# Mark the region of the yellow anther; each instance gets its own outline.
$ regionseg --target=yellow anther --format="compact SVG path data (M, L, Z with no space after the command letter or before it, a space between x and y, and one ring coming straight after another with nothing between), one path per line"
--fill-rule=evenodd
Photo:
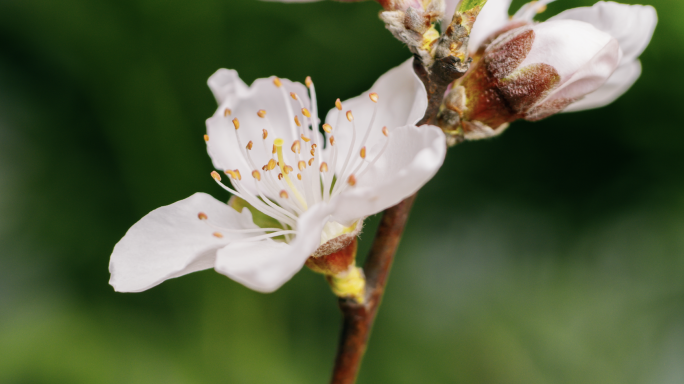
M301 171L305 169L306 167L306 162L304 161L299 161L298 164L298 169Z
M209 140L209 137L206 133L204 136L205 143L206 142L210 141Z
M304 108L302 108L302 114L308 118L312 117L311 116L311 115L308 109Z
M302 178L302 177L301 173L298 173L297 176L298 180L301 180Z
M214 171L212 171L211 174L212 178L216 179L215 180L220 182L221 181L221 177L218 172Z
M342 104L339 98L337 100L336 98L335 104L336 108L341 111L342 109Z
M253 142L251 141L250 140L246 146L246 149L249 150L251 150L253 146Z
M265 128L264 130L263 128L262 133L263 131L262 135L262 139L264 139L265 140L268 136L268 132Z
M335 141L335 140L334 136L331 136L329 140L329 141L332 147L333 145L334 147Z
M285 175L289 175L289 173L293 171L293 167L292 167L288 165L287 165L283 167L283 170Z
M305 134L301 134L300 136L302 140L303 140L308 143L309 141L310 143L310 139L305 136L303 135Z
M238 119L236 118L235 117L232 121L235 128L237 131L240 127L240 124Z
M308 162L309 166L311 166L313 164L314 158L311 158Z
M355 186L356 182L356 179L354 175L352 174L351 174L348 179L348 181L347 181L350 186Z
M282 175L284 174L280 173L278 175L278 180L282 180L284 176Z
M261 176L259 171L258 170L254 170L253 172L252 170L252 176L259 181L261 180Z
M326 133L331 133L332 131L332 126L326 123L325 125L324 123L322 127L323 129Z
M236 169L232 172L234 172L238 180L241 180L241 175L238 169Z
M275 154L276 152L276 148L275 143L272 148L272 154Z
M382 129L382 133L387 137L389 136L389 132L387 127L385 125Z
M322 162L320 168L320 172L328 172L328 166L326 162Z
M366 148L365 146L361 148L360 153L360 157L363 159L367 158L366 157Z
M224 111L224 117L226 117L232 115L232 111L228 108L227 107Z
M293 98L291 99L298 100L298 97L296 93L292 92L291 91L290 96Z
M225 170L227 171L224 171L227 176L228 174L231 178L236 179L237 179L237 175L234 171L230 170Z
M312 144L312 149L316 149L317 148L317 144Z
M547 10L547 6L548 5L544 4L538 7L536 12L539 14L545 12Z
M280 193L280 197L284 199L287 199L288 197L288 193L284 190L283 189Z
M260 118L265 118L266 114L266 111L262 109L258 111L257 114Z
M215 237L219 238L223 238L223 235L222 234L218 232L214 232L213 235Z
M377 103L379 98L377 93L370 93L369 96L371 100L375 103Z
M276 87L280 87L282 86L282 82L281 81L278 77L274 77L273 82Z
M262 168L263 171L267 171L268 169L268 165L264 165Z
M346 116L347 120L351 122L352 120L353 122L354 118L352 114L352 111L351 110L346 112Z
M311 148L313 149L310 150L311 156L315 156L315 149Z
M313 84L312 80L310 76L307 76L305 80L305 82L306 86L310 88Z
M208 217L205 213L201 212L199 213L198 214L198 218L201 220L207 220L208 218Z
M292 152L297 153L297 154L301 153L301 147L300 142L299 140L295 140L295 141L291 147Z
M276 166L276 161L274 159L270 159L267 165L266 165L268 170L273 170Z
M295 122L298 127L301 127L301 124L298 118L298 116L295 116L294 119Z

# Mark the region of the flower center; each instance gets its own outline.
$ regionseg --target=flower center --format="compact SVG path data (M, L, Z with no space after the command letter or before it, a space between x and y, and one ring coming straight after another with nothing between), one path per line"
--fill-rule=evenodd
M230 177L234 190L222 183L217 171L212 172L212 176L221 187L246 201L256 209L275 219L282 225L282 229L268 229L278 231L266 236L274 237L282 235L282 230L296 230L298 217L314 205L323 202L328 202L348 188L356 184L384 153L389 142L389 130L382 126L382 132L385 137L384 144L370 160L366 145L376 119L379 98L376 93L370 93L369 98L375 104L370 122L357 147L357 129L352 110L342 113L342 104L339 99L335 103L338 113L336 127L326 124L321 125L328 143L324 149L321 142L324 136L319 131L315 88L309 76L305 82L310 95L312 112L306 108L296 93L287 94L280 79L274 76L273 83L282 96L290 122L278 122L286 126L279 131L284 137L297 138L290 144L282 137L272 137L273 126L265 109L256 110L257 116L265 122L261 127L244 127L244 129L261 129L262 145L256 145L250 140L245 146L241 137L241 125L237 118L230 119L233 111L226 109L223 114L226 122L231 121L241 156L250 169L223 170ZM339 150L332 131L341 129L343 114L351 127L351 141L344 152ZM354 230L355 224L347 227L335 222L328 222L321 235L321 243ZM255 164L254 159L268 159L264 165ZM299 104L299 111L294 110L290 98ZM247 188L245 183L253 183L254 188ZM242 174L253 176L243 180ZM211 139L205 135L205 141Z

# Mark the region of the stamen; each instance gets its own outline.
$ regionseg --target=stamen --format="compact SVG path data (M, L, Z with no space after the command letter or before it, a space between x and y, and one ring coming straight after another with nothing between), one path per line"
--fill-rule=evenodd
M224 111L224 117L226 117L232 115L232 111L228 108L227 107Z
M275 154L276 152L276 148L275 143L272 148L272 154Z
M210 141L209 140L209 137L206 133L204 136L205 143L206 142Z
M301 127L301 124L298 118L298 116L295 116L294 119L295 122L298 127Z
M317 144L312 144L311 148L314 149L318 148L317 147Z
M278 174L278 179L281 180L283 179L283 174L281 173Z
M222 238L224 237L221 233L217 232L215 232L214 231L213 236L218 238Z
M320 168L320 172L328 172L328 166L326 162L322 162Z
M331 127L328 123L322 125L323 130L327 133L331 133L332 131L332 125Z
M221 181L221 177L219 173L215 171L212 171L211 174L212 178L216 179L215 180L219 182Z
M336 99L335 104L336 108L341 111L342 109L342 105L340 99L338 99L340 98Z
M360 153L360 157L363 159L367 158L366 157L366 148L365 146L361 148Z
M307 118L311 118L311 115L308 109L304 108L301 109L303 115L307 117Z
M263 129L262 138L265 140L268 136L268 131L265 129Z
M293 167L292 167L288 165L287 165L284 167L283 168L285 175L289 175L289 173L293 171Z
M262 109L258 111L257 114L260 118L265 118L266 114L266 111Z
M251 141L249 141L246 147L247 150L251 150L253 146L253 142Z
M298 169L301 171L305 169L306 167L306 162L304 161L299 161L298 164Z
M288 198L288 193L284 190L282 190L279 195L281 198L286 199Z
M387 127L385 125L382 129L382 133L387 137L389 136L389 132Z
M334 136L331 136L329 140L329 141L332 147L333 145L334 147L335 141Z
M238 130L240 128L240 124L238 119L236 118L235 117L232 121L236 130Z
M305 80L305 82L306 86L310 88L313 84L312 80L310 76L307 76Z
M291 99L298 100L298 97L296 93L292 92L291 91L290 96L293 98Z
M346 112L346 117L350 122L354 120L354 118L351 110L350 110Z
M348 179L348 181L347 181L350 186L355 186L356 182L356 179L354 175L352 174L351 174Z
M309 166L311 166L314 160L314 158L311 158L308 162Z
M198 214L198 218L201 220L207 220L208 218L208 217L205 213L201 212L199 213Z
M237 169L234 170L234 171L237 176L237 179L240 180L241 180L241 175L239 170Z
M270 159L267 165L267 168L269 171L275 169L276 165L276 161L274 159Z
M315 156L315 148L313 148L310 150L311 156Z
M282 82L281 81L278 77L274 77L273 82L276 87L280 88L282 86Z
M301 173L298 173L297 176L298 180L301 180L302 178L302 177Z
M301 153L301 146L299 140L296 140L293 144L291 148L292 152L297 154Z
M309 142L312 140L302 134L300 136L302 140L303 140L308 143Z
M252 176L259 181L261 181L261 176L259 171L257 170L255 170L252 172Z
M375 103L377 103L379 98L377 94L378 93L370 93L369 96L371 100Z

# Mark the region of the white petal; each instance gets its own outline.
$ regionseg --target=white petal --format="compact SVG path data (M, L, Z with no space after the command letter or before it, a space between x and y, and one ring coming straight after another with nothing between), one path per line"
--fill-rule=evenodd
M307 89L303 84L292 82L286 79L281 79L282 85L281 89L275 86L272 78L257 79L250 88L244 88L244 84L238 77L236 72L222 69L210 78L209 83L217 98L223 101L214 115L206 121L208 138L207 148L215 168L220 170L239 169L243 175L248 177L254 169L260 170L271 158L271 150L274 138L282 138L288 147L299 137L299 131L294 121L294 116L298 114L300 122L304 121L299 104L290 97L290 92L295 92L306 108L310 109L310 102ZM251 140L253 143L252 150L248 151L254 164L248 164L246 147ZM255 192L254 182L243 183L250 191ZM266 118L262 118L257 115L258 110L266 110ZM241 127L237 131L232 121L236 117ZM263 128L268 131L267 140L262 140ZM230 116L225 116L225 109L231 110ZM236 135L239 135L240 143Z
M361 95L342 102L343 110L339 111L335 108L331 109L326 118L326 122L332 126L338 153L341 158L337 162L337 172L343 167L344 157L348 152L352 139L352 125L345 117L346 111L351 110L356 124L356 141L352 153L357 157L362 145L362 140L367 130L371 129L368 140L365 145L368 149L379 143L385 142L382 127L387 126L390 132L396 127L415 124L422 118L427 107L427 93L424 86L415 73L412 66L413 59L409 59L399 66L392 69L380 77L370 89ZM369 95L372 92L378 93L379 99L377 106L378 110L374 124L370 128L370 123L376 104L370 100ZM341 125L337 127L338 113L341 113Z
M253 224L251 215L247 209L240 213L223 203L206 194L198 193L188 198L154 210L131 227L126 234L116 245L112 254L109 268L111 275L110 283L117 292L136 292L143 291L157 285L166 280L193 272L213 267L217 251L233 240L264 233L239 234L230 233L211 227L208 222L198 219L198 213L203 212L208 216L211 223L222 227L234 229L245 229L258 228ZM213 232L220 232L224 238L214 237Z
M482 9L475 22L470 35L469 44L469 51L473 52L477 51L478 47L492 34L505 26L509 21L508 10L512 0L489 0ZM444 18L442 22L442 29L446 28L452 20L456 7L459 2L458 0L446 0L446 10Z
M545 63L555 68L561 78L561 85L577 72L582 69L598 55L606 54L605 49L614 39L609 35L596 29L590 24L572 20L559 20L540 23L530 27L535 32L535 38L531 50L519 67L522 68L528 65L539 63ZM611 69L611 73L617 66L619 50L609 50L610 55L604 58L608 61L615 61L615 66ZM608 79L609 73L602 82Z
M607 33L617 39L624 54L622 63L627 63L636 59L643 51L651 40L657 21L657 15L655 9L651 6L621 4L613 2L599 2L591 7L583 7L567 10L549 19L550 20L558 20L569 19L583 21L591 24L598 29Z
M571 112L584 110L602 107L611 103L628 90L640 76L641 72L641 63L637 60L621 66L614 72L605 84L595 91L587 95L583 98L567 107L563 112Z
M556 0L535 0L525 4L513 15L512 19L520 21L528 22L532 22L534 17L541 11L545 9L547 5Z
M439 127L425 125L420 127L412 126L396 127L389 136L390 142L382 157L365 174L362 168L355 186L347 186L345 190L331 202L334 206L333 219L344 224L349 224L358 219L381 211L398 203L416 192L433 177L443 162L446 154L446 145L445 136ZM368 160L372 161L374 156L378 151L377 147L368 153Z
M320 243L322 229L329 216L330 206L326 204L320 204L312 207L300 217L297 223L297 234L292 243L288 244L270 240L255 242L234 242L219 250L215 268L219 272L242 284L251 289L262 292L271 292L279 288L301 269L308 257L314 253Z

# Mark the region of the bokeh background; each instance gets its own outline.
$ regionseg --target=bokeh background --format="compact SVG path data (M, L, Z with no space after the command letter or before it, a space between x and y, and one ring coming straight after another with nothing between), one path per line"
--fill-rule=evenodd
M236 68L246 82L273 75L299 80L310 74L317 84L321 109L327 110L337 97L346 99L365 91L379 75L410 57L407 50L386 31L376 15L381 8L374 2L347 4L328 2L289 5L251 0L0 0L0 383L327 383L341 323L335 300L322 277L305 269L273 295L255 293L211 270L168 281L142 294L116 294L108 284L108 261L113 246L133 223L151 210L202 191L227 200L208 175L212 167L203 143L204 121L216 107L205 81L218 67ZM631 91L611 106L599 110L556 116L538 123L518 122L497 139L460 145L450 151L442 171L422 190L401 245L358 383L683 383L684 373L684 127L681 122L684 50L684 1L650 0L661 17L652 42L642 57L644 73ZM591 0L563 0L551 4L541 20L570 7L592 5ZM370 219L360 247L368 250L378 218Z

